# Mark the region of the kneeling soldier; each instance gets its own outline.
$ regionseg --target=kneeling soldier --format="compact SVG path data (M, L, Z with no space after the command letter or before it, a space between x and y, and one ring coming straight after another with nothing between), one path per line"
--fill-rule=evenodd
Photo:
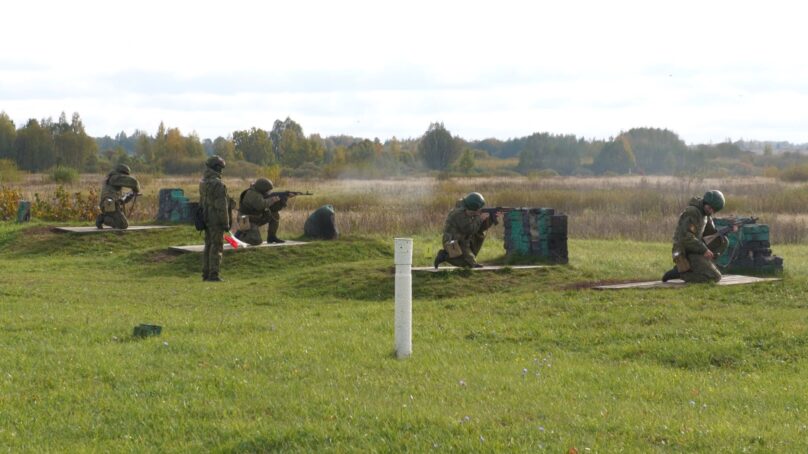
M273 188L272 182L266 178L259 178L246 190L240 195L239 206L239 229L236 234L237 238L251 245L259 245L262 241L259 230L260 226L267 224L267 243L284 243L277 236L280 217L279 212L285 205L280 196L270 196L270 192Z
M130 169L127 165L119 164L107 175L102 188L99 205L101 212L97 217L95 226L99 229L103 228L104 224L117 229L128 229L128 221L124 213L124 207L131 197L137 196L140 192L139 181L130 175ZM131 195L123 196L122 191L124 187L132 189L133 193Z
M717 190L706 191L703 197L695 197L690 200L688 205L681 214L673 238L673 244L672 253L675 266L663 275L662 281L666 282L671 279L681 279L687 282L695 283L718 282L722 276L713 261L717 257L726 250L729 241L721 235L709 244L704 244L703 237L716 233L716 230L712 215L722 209L725 204L725 199L722 193Z
M496 224L496 218L491 216L487 213L480 211L486 203L481 193L472 192L457 202L456 207L448 214L443 231L443 249L439 250L434 262L434 267L438 268L440 263L446 262L459 267L483 267L475 261L485 239L485 231Z

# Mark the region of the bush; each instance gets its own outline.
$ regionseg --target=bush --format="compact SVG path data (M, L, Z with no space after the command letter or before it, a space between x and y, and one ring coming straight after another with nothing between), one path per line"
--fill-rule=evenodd
M789 182L803 182L808 181L808 164L804 164L800 165L795 165L788 168L782 171L779 176L781 180Z
M282 184L281 170L282 172L281 166L277 164L272 164L274 165L263 167L265 168L261 169L260 175L272 181L276 186Z
M168 174L180 174L185 175L196 174L200 174L204 171L205 165L204 159L200 158L171 158L173 159L166 160L164 164L164 171Z
M11 160L7 159L0 159L0 184L12 183L13 182L18 182L22 180L23 172L19 170L15 162Z
M553 169L542 169L540 170L532 170L528 172L527 176L532 179L550 178L559 176L559 173Z
M262 176L262 167L256 164L246 161L240 160L238 161L234 160L229 162L223 172L224 175L228 177L235 177L247 179L253 179L259 176Z
M15 219L19 203L22 198L21 191L11 188L0 186L0 219L5 221Z
M51 181L62 184L71 184L79 181L80 176L78 171L70 167L62 166L57 166L51 170L50 175Z
M95 219L98 211L98 194L94 188L90 188L86 196L80 192L68 193L63 186L59 186L53 194L49 196L41 196L35 192L34 202L32 206L32 216L41 219L59 221L91 221Z
M322 173L322 171L316 164L309 162L303 164L297 168L293 169L286 169L284 173L292 177L301 178L318 178Z

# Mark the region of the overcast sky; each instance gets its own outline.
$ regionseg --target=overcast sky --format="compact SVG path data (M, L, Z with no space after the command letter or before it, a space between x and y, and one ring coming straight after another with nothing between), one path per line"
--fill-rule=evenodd
M432 122L443 122L448 131L467 139L522 137L538 131L605 139L633 127L669 128L688 143L717 143L726 139L808 141L808 63L806 59L806 8L800 2L768 1L499 1L284 1L48 1L28 0L4 3L0 39L0 107L21 127L27 120L79 113L90 135L101 136L142 129L153 135L160 123L210 139L253 127L271 129L274 120L289 117L301 124L306 134L407 138L421 136Z

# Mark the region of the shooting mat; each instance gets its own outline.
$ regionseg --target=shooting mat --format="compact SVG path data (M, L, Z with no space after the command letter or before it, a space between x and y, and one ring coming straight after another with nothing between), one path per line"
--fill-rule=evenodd
M689 285L680 279L675 279L667 282L657 281L640 282L595 286L594 289L601 290L639 289L664 288L680 288ZM776 281L783 280L779 278L763 278L750 276L736 275L729 275L723 275L721 280L716 284L721 286L732 285L751 284L761 282Z
M243 247L239 247L238 250L274 247L296 246L301 245L309 244L308 242L294 241L287 240L283 243L262 243L259 245L254 246L250 245ZM204 251L204 244L202 245L172 246L169 249L173 251L182 252L200 253ZM228 243L224 242L224 251L230 251L235 249Z
M100 230L94 226L88 227L54 227L52 230L56 232L69 233L87 234L109 232L119 232L138 231L169 228L173 226L151 225L146 225L142 226L130 226L126 229L116 229L106 226Z
M507 268L516 270L519 269L537 269L544 268L547 266L539 265L526 265L518 266L484 266L481 268L463 268L451 266L441 267L437 269L431 266L427 267L412 267L412 272L436 272L453 271L462 269L466 269L473 272L502 270Z

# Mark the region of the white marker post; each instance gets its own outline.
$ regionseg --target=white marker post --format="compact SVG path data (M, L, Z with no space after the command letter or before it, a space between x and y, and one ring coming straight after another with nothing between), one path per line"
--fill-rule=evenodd
M410 357L412 351L412 258L413 240L409 238L395 238L395 322L395 346L396 354L399 359Z

